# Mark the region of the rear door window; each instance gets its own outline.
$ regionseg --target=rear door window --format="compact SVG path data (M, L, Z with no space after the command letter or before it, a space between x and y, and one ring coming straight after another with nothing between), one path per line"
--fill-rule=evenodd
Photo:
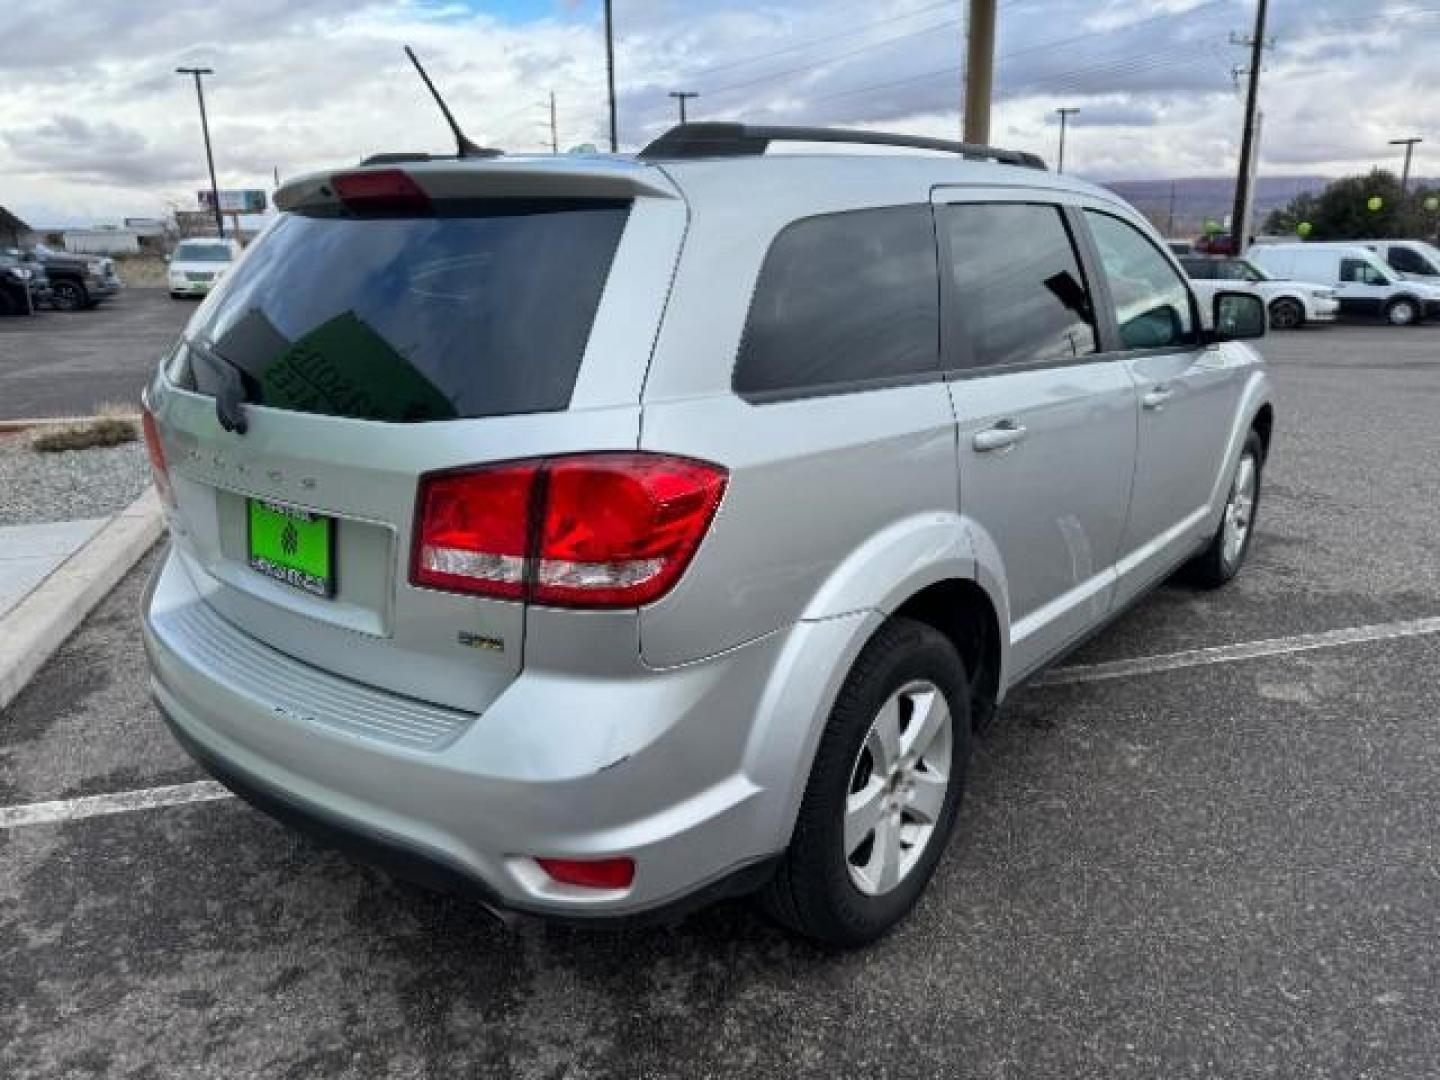
M938 276L932 215L927 204L862 210L813 217L794 222L778 234L765 258L752 301L733 377L734 391L745 397L789 396L860 389L867 386L894 384L938 374L939 324Z
M462 203L463 213L444 210L427 217L355 218L287 214L278 220L225 278L186 330L194 351L213 354L242 372L249 401L284 410L394 422L421 422L567 409L605 282L628 215L628 201ZM221 379L208 362L190 364L196 389L214 394Z

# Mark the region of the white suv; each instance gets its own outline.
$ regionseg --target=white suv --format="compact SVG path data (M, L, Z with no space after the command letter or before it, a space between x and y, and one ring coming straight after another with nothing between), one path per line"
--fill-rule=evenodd
M1297 329L1307 324L1332 323L1337 319L1340 305L1334 288L1319 284L1274 278L1248 259L1231 257L1183 255L1178 259L1189 276L1203 302L1207 302L1219 291L1236 288L1254 291L1266 304L1272 329Z

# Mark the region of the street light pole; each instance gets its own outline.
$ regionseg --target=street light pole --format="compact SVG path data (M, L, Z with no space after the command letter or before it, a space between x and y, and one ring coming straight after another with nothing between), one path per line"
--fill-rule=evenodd
M1390 145L1398 146L1405 145L1405 153L1401 186L1402 197L1408 194L1408 182L1410 177L1414 145L1424 141L1418 137L1390 140Z
M552 90L549 94L549 118L552 148L552 154L558 155L559 151L558 146L558 130L556 108L556 99L555 94Z
M605 0L604 9L609 119L609 136L611 153L618 153L618 130L616 106L612 0Z
M697 92L676 91L672 91L667 95L677 100L679 111L679 121L682 125L687 122L687 118L686 103L687 99L697 98L701 95Z
M1061 107L1056 110L1060 118L1060 128L1057 173L1063 173L1064 169L1067 122L1068 117L1082 111L1077 107Z
M193 75L200 111L212 197L212 207L216 222L218 234L223 239L225 234L213 159L213 155L203 92L202 76L214 74L211 68L179 67L175 73Z

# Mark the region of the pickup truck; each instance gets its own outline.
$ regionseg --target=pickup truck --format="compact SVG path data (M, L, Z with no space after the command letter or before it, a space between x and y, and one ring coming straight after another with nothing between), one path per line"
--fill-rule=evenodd
M7 252L31 269L43 269L51 284L51 304L58 310L74 311L90 308L119 292L122 284L115 271L113 260L104 257L56 252L43 245L37 245L33 250Z
M0 252L0 316L31 314L42 305L51 302L51 288L43 267L29 267L16 257L5 252Z

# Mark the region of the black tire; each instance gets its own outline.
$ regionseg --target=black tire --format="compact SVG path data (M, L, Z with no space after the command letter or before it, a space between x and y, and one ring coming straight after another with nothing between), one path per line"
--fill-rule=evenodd
M1419 304L1414 300L1408 297L1401 297L1393 300L1386 306L1384 314L1388 323L1393 326L1411 326L1419 322L1421 314Z
M9 290L0 287L0 318L20 315L24 309L17 298L12 295Z
M1203 552L1186 565L1185 575L1193 585L1203 589L1217 589L1232 580L1243 566L1254 537L1255 523L1261 502L1265 453L1263 442L1253 429L1248 435L1238 462L1227 501L1227 507L1214 535ZM1226 547L1227 527L1230 523L1231 506L1235 499L1240 471L1247 458L1254 461L1254 487L1244 535L1237 554L1227 555Z
M945 850L963 793L971 736L968 689L964 666L952 643L931 625L896 617L883 624L859 654L839 694L818 747L791 842L772 881L759 896L760 903L776 920L798 933L833 946L856 947L876 940L903 918L915 904ZM918 680L929 682L942 692L951 716L949 779L942 807L916 862L889 891L874 896L864 892L853 882L844 842L845 810L855 766L882 706L903 687Z
M1270 329L1282 330L1297 329L1303 326L1305 319L1305 312L1303 306L1293 298L1282 297L1275 300L1270 306Z
M67 279L61 279L53 282L52 303L56 309L64 311L81 311L90 303L88 293L83 284Z

